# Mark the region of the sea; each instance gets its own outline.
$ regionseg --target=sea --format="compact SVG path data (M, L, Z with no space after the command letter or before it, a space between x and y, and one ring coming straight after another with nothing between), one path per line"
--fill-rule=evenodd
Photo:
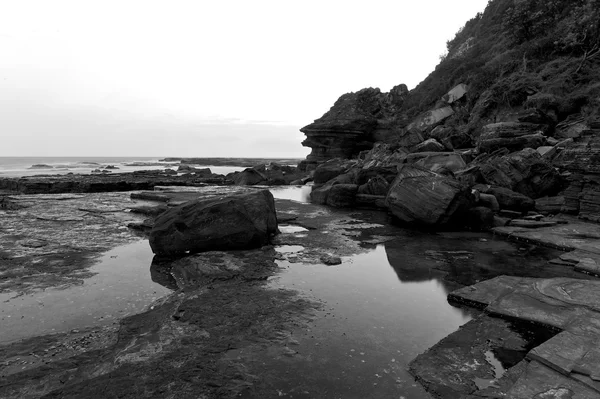
M157 157L0 157L0 177L17 177L54 174L88 174L105 170L115 173L126 173L141 170L159 170L169 168L177 169L179 162L165 162ZM237 166L198 165L198 167L209 167L213 173L225 175L245 168Z

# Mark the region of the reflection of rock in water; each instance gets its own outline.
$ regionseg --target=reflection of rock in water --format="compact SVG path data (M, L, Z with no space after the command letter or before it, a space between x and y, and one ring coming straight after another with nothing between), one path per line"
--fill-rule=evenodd
M152 281L172 290L178 290L177 282L171 273L172 265L171 261L165 259L157 256L155 256L152 261L150 268L151 277Z
M424 256L425 249L431 247L430 243L417 239L408 241L402 240L389 241L385 243L385 248L388 260L401 282L422 282L437 279L441 282L446 273L439 270L434 269L435 264Z

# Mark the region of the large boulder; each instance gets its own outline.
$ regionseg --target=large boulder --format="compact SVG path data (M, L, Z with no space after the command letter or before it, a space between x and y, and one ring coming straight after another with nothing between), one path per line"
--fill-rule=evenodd
M453 178L436 173L424 168L412 165L404 165L399 170L398 175L392 184L386 198L386 204L395 217L401 221L407 223L431 226L447 225L453 222L470 207L473 201L471 191L465 186Z
M534 199L555 194L562 188L562 180L560 175L549 162L545 159L535 150L530 147L521 151L501 156L492 157L480 163L480 171L484 181L488 184L494 186L504 187Z
M547 126L543 125L523 122L501 122L487 125L483 127L478 143L479 150L482 152L492 152L500 148L504 147L512 151L516 151L525 148L536 148L545 145L546 141L544 134L547 130Z
M268 189L252 193L216 199L191 201L166 211L157 218L151 231L149 241L153 252L158 255L167 256L173 256L215 250L236 250L254 248L268 244L272 235L278 233L277 222L274 199Z

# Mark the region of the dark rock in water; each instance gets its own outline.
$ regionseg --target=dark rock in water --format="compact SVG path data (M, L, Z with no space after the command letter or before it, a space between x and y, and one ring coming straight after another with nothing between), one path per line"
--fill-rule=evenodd
M429 225L443 225L451 223L455 217L463 213L472 205L472 197L469 189L453 178L436 173L426 169L410 165L404 165L400 170L387 195L386 202L391 212L402 222Z
M562 187L562 180L558 172L534 149L528 148L521 151L502 156L496 156L489 159L485 162L480 163L480 170L484 180L490 185L502 187L512 190L527 196L533 199L554 194L558 192Z
M474 188L484 194L489 194L495 197L500 208L501 209L510 210L520 212L526 212L534 209L535 205L535 201L532 199L526 196L503 187L499 187L480 185L476 185Z
M203 201L191 201L182 205L172 208L157 218L150 234L149 242L153 252L158 255L175 256L191 253L215 250L231 250L255 248L268 244L272 235L278 232L274 200L272 195L267 189L253 193Z
M477 231L489 231L494 225L494 212L490 209L486 207L480 206L479 207L471 208L466 214L465 225L472 230Z
M119 169L119 168L113 165L106 165L104 169L116 170Z
M196 168L187 164L180 164L178 167L177 171L179 172L183 172L194 173L198 176L205 176L207 177L212 175L212 172L210 168Z
M53 166L45 164L35 164L31 166L27 169L53 169Z
M323 264L333 266L335 265L338 265L342 263L342 259L340 257L329 255L322 255L320 259Z
M547 126L537 124L521 122L501 122L484 126L478 142L479 149L483 152L491 152L499 148L505 147L512 151L516 151L525 148L536 148L545 144L545 139L544 135L547 130Z
M390 185L386 179L379 175L378 175L368 180L368 182L358 187L358 194L377 195L383 195L383 196L387 195Z

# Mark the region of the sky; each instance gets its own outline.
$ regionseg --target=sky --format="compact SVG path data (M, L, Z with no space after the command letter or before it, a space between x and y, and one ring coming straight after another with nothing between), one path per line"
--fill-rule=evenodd
M311 150L300 145L304 135L298 130L326 113L340 95L367 87L378 87L385 92L402 82L412 89L434 69L447 43L464 23L486 7L487 0L428 0L410 1L394 0L346 1L330 0L196 0L192 1L108 0L47 1L0 0L0 156L100 156L303 157Z

